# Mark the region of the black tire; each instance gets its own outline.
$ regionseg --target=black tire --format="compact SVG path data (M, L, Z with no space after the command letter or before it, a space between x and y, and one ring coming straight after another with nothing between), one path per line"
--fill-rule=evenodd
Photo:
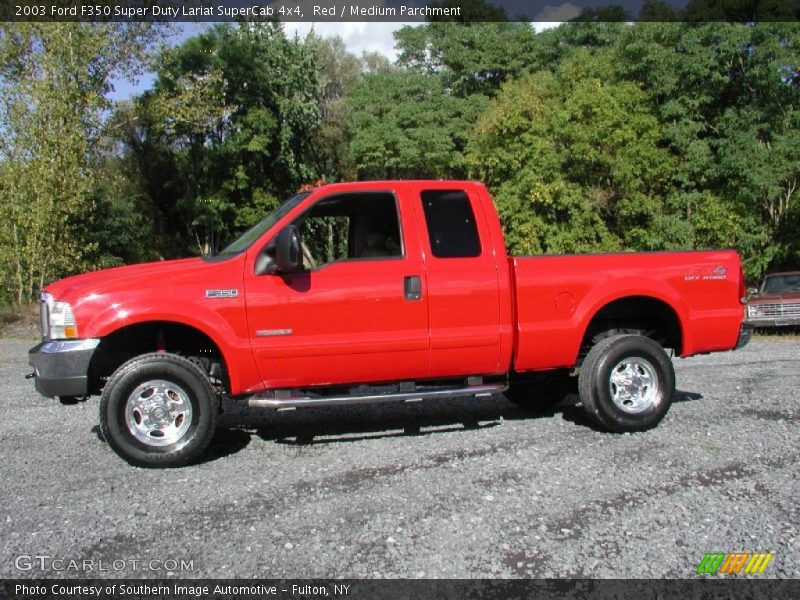
M613 432L629 432L644 431L655 427L666 415L672 402L675 389L675 377L672 362L662 347L652 339L639 335L617 335L603 339L592 347L583 363L579 377L579 392L582 403L589 417L602 427Z
M544 375L530 380L512 381L504 396L512 403L527 410L544 411L551 409L559 404L568 394L577 392L577 377L571 377L566 373Z
M218 411L218 399L207 376L197 365L182 357L166 353L154 353L139 356L126 362L115 371L104 388L100 403L100 425L103 436L113 450L130 464L146 467L174 467L184 465L197 458L206 448L214 435Z

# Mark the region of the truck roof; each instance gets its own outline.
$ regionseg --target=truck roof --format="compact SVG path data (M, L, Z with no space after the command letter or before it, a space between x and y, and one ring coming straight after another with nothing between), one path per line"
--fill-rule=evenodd
M302 191L308 191L320 189L333 190L341 188L342 189L378 188L382 187L397 185L409 185L415 187L428 186L440 188L444 186L456 186L460 188L479 186L484 186L481 182L474 180L419 179L407 180L409 179L394 179L392 180L376 180L345 182L328 183L319 181L313 184L309 184L301 188Z

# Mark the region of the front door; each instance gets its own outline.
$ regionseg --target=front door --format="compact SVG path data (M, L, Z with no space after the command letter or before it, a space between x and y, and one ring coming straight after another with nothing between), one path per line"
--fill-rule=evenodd
M401 219L403 211L410 211L409 200L391 192L342 193L320 198L295 221L301 233L306 271L294 274L245 274L248 322L253 350L262 379L267 388L303 387L344 383L392 381L425 377L429 367L428 308L418 235L411 218Z

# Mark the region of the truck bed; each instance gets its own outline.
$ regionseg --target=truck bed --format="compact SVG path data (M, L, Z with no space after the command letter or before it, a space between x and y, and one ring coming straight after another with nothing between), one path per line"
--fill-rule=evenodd
M738 256L735 251L699 251L510 257L516 330L514 338L514 370L521 371L575 366L581 347L591 341L592 321L597 320L612 321L631 312L636 300L617 300L624 297L641 298L640 302L663 310L663 319L668 320L671 312L679 331L663 333L674 337L672 345L677 355L683 357L701 353L735 348L743 315L740 299L744 294L743 276ZM642 328L655 325L643 322Z

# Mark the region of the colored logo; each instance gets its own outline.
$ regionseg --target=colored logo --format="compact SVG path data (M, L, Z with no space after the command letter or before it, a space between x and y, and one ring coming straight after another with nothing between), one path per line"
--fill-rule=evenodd
M727 278L727 268L721 264L715 267L707 266L700 266L692 268L684 277L684 281L711 280L723 280Z
M696 571L699 574L760 574L764 572L774 556L774 553L758 552L759 553L740 552L738 553L706 553Z

